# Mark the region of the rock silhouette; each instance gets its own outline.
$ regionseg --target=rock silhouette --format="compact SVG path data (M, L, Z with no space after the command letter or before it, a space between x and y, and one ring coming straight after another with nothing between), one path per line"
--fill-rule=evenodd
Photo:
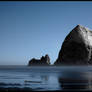
M47 53L46 55L41 57L41 59L36 59L34 58L30 60L28 65L31 66L46 66L50 65L50 59Z
M60 51L59 52L58 58L57 59L54 64L55 65L88 65L92 64L92 31L91 31L87 28L80 25L77 25L66 37L63 43Z

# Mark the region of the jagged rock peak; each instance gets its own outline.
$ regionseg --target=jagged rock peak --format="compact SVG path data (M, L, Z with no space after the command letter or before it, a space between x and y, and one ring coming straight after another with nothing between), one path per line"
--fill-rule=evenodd
M76 30L75 29L78 31L79 29L79 31L83 31L90 32L91 30L90 29L79 24L72 30Z

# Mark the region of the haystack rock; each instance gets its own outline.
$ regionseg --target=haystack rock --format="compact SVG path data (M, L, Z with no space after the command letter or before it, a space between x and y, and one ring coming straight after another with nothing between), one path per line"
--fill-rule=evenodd
M46 66L50 65L50 59L47 53L46 55L41 57L40 59L36 59L34 58L29 61L28 65L31 66Z
M77 25L66 37L63 43L57 59L55 63L53 64L56 65L91 65L92 63L92 31L87 28L80 25Z

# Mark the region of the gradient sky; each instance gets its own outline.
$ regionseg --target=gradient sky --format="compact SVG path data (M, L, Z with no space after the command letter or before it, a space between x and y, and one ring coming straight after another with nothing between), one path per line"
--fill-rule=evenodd
M91 29L92 29L92 2L82 1L84 2L72 1L67 2L69 1L64 2L64 1L52 2L44 1L45 2L38 1L40 2L34 1L36 2L30 1L25 2L21 1L22 2L16 1L11 2L9 1L3 1L5 2L0 2L0 65L27 65L28 61L34 57L39 59L42 55L48 54L50 57L52 65L53 64L57 58L60 49L63 41L68 33L78 24L80 24Z

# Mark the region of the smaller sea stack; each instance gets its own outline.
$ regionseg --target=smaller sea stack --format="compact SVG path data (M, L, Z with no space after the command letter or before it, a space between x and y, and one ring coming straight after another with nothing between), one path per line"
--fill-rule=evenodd
M48 54L44 55L46 56L43 56L39 59L37 59L33 58L29 61L28 66L49 66L50 64L50 58Z

